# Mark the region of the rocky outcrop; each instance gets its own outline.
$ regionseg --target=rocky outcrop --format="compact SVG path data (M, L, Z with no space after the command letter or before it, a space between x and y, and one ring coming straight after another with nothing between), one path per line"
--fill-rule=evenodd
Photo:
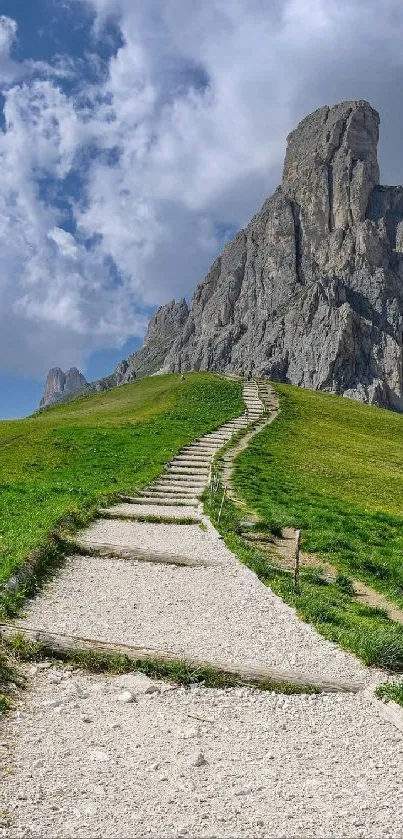
M42 398L40 404L40 409L64 400L65 398L83 390L88 384L85 378L76 367L70 368L65 374L58 366L50 370L47 377Z
M245 229L228 244L194 294L187 322L166 360L165 369L173 371L192 370L249 371L305 387L327 390L403 411L402 372L403 280L403 187L380 187L377 154L379 116L366 101L347 101L330 108L323 107L304 119L288 138L282 184Z
M120 363L113 374L88 386L83 392L103 390L158 371L208 370L241 373L251 371L277 380L333 392L403 411L402 359L403 309L403 187L380 186L377 153L379 116L365 100L343 102L331 108L324 106L305 118L289 136L281 185L247 226L227 245L195 292L189 310L184 299L161 307L152 318L141 350ZM44 397L67 390L60 380L61 371L50 371Z
M90 384L85 392L100 392L129 382L133 380L157 373L162 366L177 337L179 336L188 317L189 311L186 301L183 297L180 301L173 300L158 309L151 318L141 348L124 360L119 363L113 374Z
M107 377L88 383L75 367L66 374L59 368L54 368L49 371L40 408L45 407L51 403L68 401L75 396L101 392L144 376L151 375L159 371L176 338L180 335L189 313L187 302L183 298L178 301L174 300L158 309L151 319L141 348L127 359L121 361L113 373Z
M136 378L150 375L157 372L163 364L176 338L180 335L190 313L186 302L184 298L178 301L173 300L157 310L150 320L146 334L141 348L127 359L119 364L115 371L116 384L122 384Z

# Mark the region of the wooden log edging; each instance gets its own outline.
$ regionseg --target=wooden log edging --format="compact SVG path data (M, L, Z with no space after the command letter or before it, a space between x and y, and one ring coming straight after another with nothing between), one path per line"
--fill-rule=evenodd
M363 696L371 701L376 708L379 714L384 720L392 725L403 734L403 707L392 700L385 702L376 695L376 687L370 686L363 691Z
M17 636L22 637L26 642L39 645L43 652L56 656L67 657L77 654L92 653L96 655L123 656L130 661L159 661L168 664L184 664L192 670L208 670L214 673L238 678L244 683L262 687L268 684L306 689L314 689L325 692L358 693L364 689L364 684L353 680L330 679L314 674L302 674L296 671L283 670L275 667L259 666L243 663L235 663L183 655L170 651L91 639L60 633L52 633L14 622L13 624L0 624L0 638L10 641Z
M87 541L83 539L77 543L81 549L87 550L89 555L107 558L119 559L160 564L176 565L194 567L218 567L219 563L213 563L206 560L183 555L171 554L167 552L152 551L137 547L132 548L109 543L102 543L94 541ZM74 546L72 546L72 554L74 554Z
M156 513L152 514L133 511L133 513L129 512L125 513L108 509L102 509L98 511L98 518L105 520L116 520L154 524L170 524L187 525L200 524L202 520L201 516L177 516L161 513ZM169 506L168 501L165 506Z

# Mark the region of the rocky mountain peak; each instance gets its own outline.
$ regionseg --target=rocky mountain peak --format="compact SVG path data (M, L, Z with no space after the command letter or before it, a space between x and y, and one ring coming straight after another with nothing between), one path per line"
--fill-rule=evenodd
M140 349L118 365L115 372L116 384L123 384L137 377L156 373L161 367L176 338L179 336L188 317L189 311L186 301L183 297L178 301L173 300L158 308L150 320L143 344Z
M377 154L379 115L365 100L357 100L320 108L304 119L288 137L282 183L248 225L225 248L193 295L188 320L167 358L165 368L170 370L205 369L241 372L248 370L285 382L332 391L403 411L402 360L403 304L403 187L380 187Z
M143 346L147 346L151 342L162 339L160 338L168 333L176 332L183 326L187 319L189 311L185 298L181 298L179 301L173 300L166 304L158 308L154 315L151 317L144 340Z
M60 367L56 367L49 370L45 384L44 391L40 404L40 409L56 403L62 401L65 396L76 392L87 386L87 382L85 378L75 366L71 368L65 373Z
M244 373L249 370L272 379L336 393L403 411L403 187L380 186L377 156L379 116L367 101L355 100L322 107L303 119L288 137L282 183L245 228L223 250L193 295L189 310L185 300L171 301L152 316L142 348L120 364L112 375L89 386L93 390L100 390L160 371L208 370ZM50 372L44 394L67 386L59 380L64 374L57 369Z
M306 233L315 237L326 234L338 229L346 229L365 220L369 196L372 190L379 182L379 169L377 159L377 146L379 135L379 115L365 100L343 102L331 108L323 107L306 117L288 137L282 184L284 195L306 208Z

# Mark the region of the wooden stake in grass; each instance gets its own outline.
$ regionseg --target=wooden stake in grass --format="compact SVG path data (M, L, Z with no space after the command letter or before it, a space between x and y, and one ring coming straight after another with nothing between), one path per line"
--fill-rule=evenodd
M218 522L219 524L220 520L227 492L227 486L225 486L224 489L222 498L219 512L218 517Z
M295 536L295 549L294 572L294 589L295 593L298 590L299 586L300 558L300 553L301 531L297 529Z

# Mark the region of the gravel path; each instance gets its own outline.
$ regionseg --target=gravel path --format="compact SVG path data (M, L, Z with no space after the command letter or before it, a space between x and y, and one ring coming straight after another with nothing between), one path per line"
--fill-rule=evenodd
M226 548L224 544L212 527L206 531L202 531L198 525L167 524L110 520L104 519L93 523L81 536L80 541L114 544L118 547L140 547L146 550L189 555L198 558L205 558L213 562L216 557L217 562L227 561L236 564L237 560Z
M189 568L131 562L122 560L79 557L70 560L46 588L44 594L29 605L27 623L36 628L97 639L167 650L207 658L293 669L299 672L373 681L375 676L355 659L318 635L314 629L297 618L295 612L259 582L254 574L234 561L226 567L206 568ZM165 548L171 552L172 545L165 541ZM220 554L226 552L225 546L220 545Z
M9 839L140 837L286 837L401 837L403 750L403 735L381 717L379 706L362 692L357 695L284 696L244 689L216 690L198 687L187 690L132 674L119 677L94 676L44 664L27 668L30 679L19 709L8 717L1 746L3 773L0 796L0 835ZM262 407L252 382L243 391L249 414L208 437L208 448L199 440L181 452L143 498L114 507L120 514L202 518L201 524L154 523L102 518L81 533L81 541L141 550L205 560L210 567L188 567L145 563L116 558L72 556L33 601L27 602L25 623L37 629L166 650L199 657L290 669L306 674L355 679L371 684L380 678L307 625L229 551L199 506L189 506L187 501L201 495L210 473L194 467L193 458L210 458L237 428L258 417ZM181 506L171 504L181 498L178 468L185 469L184 478L197 476L197 486L183 490ZM153 496L167 503L153 504Z
M79 674L67 674L53 669L35 674L20 716L10 720L5 736L16 744L6 761L7 774L1 786L0 803L3 839L55 837L93 839L137 837L268 837L309 838L401 837L403 754L403 739L396 730L380 718L377 710L367 699L342 695L287 697L244 690L175 689L146 694L143 680L133 676L104 678ZM131 690L138 701L126 704L118 700L123 688Z

